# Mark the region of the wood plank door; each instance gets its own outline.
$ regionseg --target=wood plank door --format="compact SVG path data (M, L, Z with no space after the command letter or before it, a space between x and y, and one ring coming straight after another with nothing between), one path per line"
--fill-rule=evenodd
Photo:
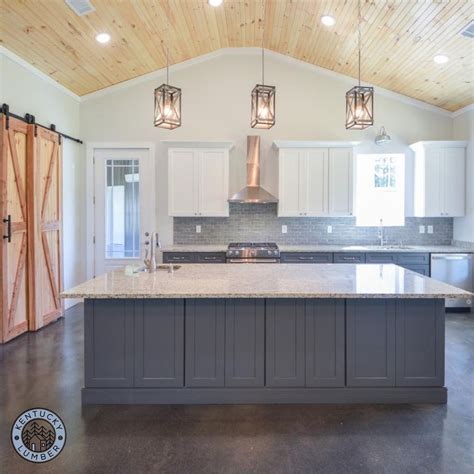
M1 187L0 204L2 224L2 242L0 256L0 266L2 270L2 278L0 288L1 311L0 324L0 342L6 342L28 330L27 257L27 206L26 187L28 135L28 126L20 120L9 118L8 127L6 117L2 114L1 123L1 130L0 177Z
M34 271L30 276L30 288L33 293L32 324L31 330L36 330L58 319L63 314L63 303L59 296L62 289L63 276L62 263L62 180L61 175L62 149L58 134L40 127L36 127L36 137L34 151L34 155L30 161L31 167L31 179L28 188L30 201L30 255Z

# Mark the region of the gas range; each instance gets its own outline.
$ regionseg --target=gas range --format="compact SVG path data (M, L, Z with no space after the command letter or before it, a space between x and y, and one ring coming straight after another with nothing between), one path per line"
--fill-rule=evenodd
M226 255L226 263L280 263L280 252L276 243L252 243L248 242L246 243L229 243Z

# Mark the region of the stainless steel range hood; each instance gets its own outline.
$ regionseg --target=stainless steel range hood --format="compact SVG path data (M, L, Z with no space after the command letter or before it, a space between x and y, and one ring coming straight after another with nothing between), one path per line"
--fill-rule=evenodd
M247 136L247 185L229 199L229 202L234 203L275 203L279 200L260 186L260 136Z

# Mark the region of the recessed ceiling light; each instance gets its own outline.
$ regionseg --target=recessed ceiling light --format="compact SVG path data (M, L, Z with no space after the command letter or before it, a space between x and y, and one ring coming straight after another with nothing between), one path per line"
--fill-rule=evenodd
M98 42L104 44L109 42L111 38L109 34L107 33L99 33L98 35L97 33L96 39Z
M321 23L322 23L327 26L332 26L336 23L336 19L333 17L329 15L325 15L321 17Z
M210 5L214 7L220 6L223 2L223 0L208 0L209 5Z
M443 64L449 61L449 59L447 56L443 55L436 55L435 57L434 55L433 61L438 64Z

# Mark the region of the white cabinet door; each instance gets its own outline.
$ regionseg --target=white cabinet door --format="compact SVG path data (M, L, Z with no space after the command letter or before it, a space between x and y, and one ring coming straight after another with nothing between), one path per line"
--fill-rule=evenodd
M203 150L198 153L199 161L199 207L198 214L201 216L229 216L228 196L229 192L229 161L227 151L219 150Z
M192 149L174 149L169 150L168 171L168 207L170 216L197 216L199 211L198 180L198 154Z
M441 180L444 181L441 186L443 207L442 205L442 215L454 217L465 215L465 150L462 148L449 148L443 150Z
M322 149L309 149L305 151L303 160L300 164L300 181L302 201L300 201L300 210L304 216L316 216L327 215L328 211L328 149L320 148Z
M353 212L353 171L352 148L333 148L329 150L329 183L328 187L329 195L329 215L334 216L350 216Z
M303 152L295 148L290 150L280 150L279 157L279 192L278 215L281 217L292 217L301 215L300 206L300 162L303 158L302 156Z
M425 178L424 182L425 188L424 197L424 211L423 215L427 217L442 216L443 214L443 196L444 180L442 175L443 171L443 151L439 149L434 149L430 150L426 150L425 165Z

